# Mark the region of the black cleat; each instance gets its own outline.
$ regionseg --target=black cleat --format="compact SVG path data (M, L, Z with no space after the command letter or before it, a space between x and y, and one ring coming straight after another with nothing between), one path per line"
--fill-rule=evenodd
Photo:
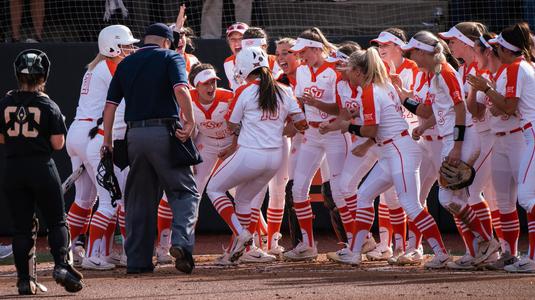
M170 249L170 253L175 259L175 268L180 271L187 274L191 274L195 266L193 257L191 253L181 247L173 247Z
M53 277L58 284L64 287L66 291L71 293L75 293L79 291L83 288L82 274L75 269L71 265L63 264L55 266L53 273Z

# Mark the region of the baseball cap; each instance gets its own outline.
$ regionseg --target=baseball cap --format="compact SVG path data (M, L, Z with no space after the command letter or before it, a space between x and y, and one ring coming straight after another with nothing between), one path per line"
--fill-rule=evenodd
M385 44L389 43L393 43L401 47L405 45L405 43L399 38L393 34L389 32L384 31L380 33L378 37L370 41L372 43Z
M174 40L172 29L168 26L162 23L155 23L151 25L150 25L146 28L145 35L145 36L152 35L162 37L168 39L172 41Z

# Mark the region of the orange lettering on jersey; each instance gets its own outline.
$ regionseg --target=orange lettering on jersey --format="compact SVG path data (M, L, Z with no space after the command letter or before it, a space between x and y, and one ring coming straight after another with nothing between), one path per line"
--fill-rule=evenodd
M371 84L363 88L362 93L362 102L363 115L362 117L364 126L365 125L377 125L376 114L374 97L373 88L373 84Z
M89 89L92 75L92 72L87 72L84 77L83 80L82 84L81 93L82 95L86 95L89 93Z
M321 89L316 86L312 86L310 87L304 88L304 93L308 93L315 97L316 98L321 99L324 93L324 89Z

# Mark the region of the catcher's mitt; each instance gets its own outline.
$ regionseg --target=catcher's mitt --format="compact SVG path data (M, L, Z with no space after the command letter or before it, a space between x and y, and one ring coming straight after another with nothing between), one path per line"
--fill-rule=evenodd
M116 207L116 201L122 198L122 195L118 181L114 173L113 157L111 151L105 151L98 166L96 179L98 184L104 188L110 193L112 207Z
M473 182L476 173L474 168L465 162L461 160L458 166L454 166L450 164L446 161L444 161L441 166L439 172L439 183L442 187L447 188L453 190L458 190L470 186Z

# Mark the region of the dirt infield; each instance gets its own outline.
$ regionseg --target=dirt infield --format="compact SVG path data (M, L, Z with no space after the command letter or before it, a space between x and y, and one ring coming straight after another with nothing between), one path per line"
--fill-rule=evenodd
M327 261L324 254L314 263L299 263L279 262L267 265L241 265L237 267L218 267L213 265L214 253L220 253L219 244L227 239L223 236L211 237L200 236L198 243L198 252L204 254L196 256L197 266L192 275L179 274L172 265L157 267L154 274L139 276L126 275L124 269L104 272L84 271L86 287L79 295L70 295L54 283L51 277L52 263L39 263L39 280L49 288L48 293L39 295L46 298L73 297L88 299L114 299L118 298L147 299L187 298L192 299L300 299L306 298L357 299L390 299L394 298L417 299L470 298L535 299L535 275L513 275L502 272L481 271L476 272L427 271L419 267L392 267L383 262L364 262L360 268L338 265ZM16 297L14 267L10 265L0 266L0 298L4 299ZM337 247L331 237L323 237L320 241L320 253ZM462 250L454 239L450 238L445 242L457 245L453 252Z

